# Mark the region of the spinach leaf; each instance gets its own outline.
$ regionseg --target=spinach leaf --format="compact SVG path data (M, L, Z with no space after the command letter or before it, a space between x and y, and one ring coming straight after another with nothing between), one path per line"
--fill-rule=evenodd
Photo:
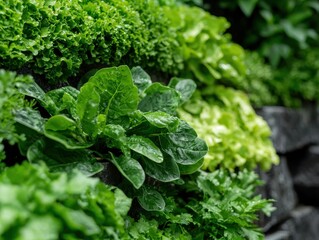
M100 112L105 114L108 123L114 123L114 121L123 116L125 116L131 112L137 109L138 101L138 92L137 88L133 83L131 72L127 66L122 66L118 67L110 68L105 68L98 71L89 79L88 83L94 83L95 89L100 96L100 103L99 108Z
M112 159L111 157L111 161L118 169L133 185L136 189L140 188L143 184L145 180L145 173L140 163L136 160L127 156L124 156L116 157L111 153L110 152Z
M171 88L163 85L159 83L153 83L152 85L147 88L144 92L145 93L145 97L141 100L138 106L139 110L146 112L162 111L167 113L172 114L176 112L176 108L179 106L180 100L180 96L178 92Z

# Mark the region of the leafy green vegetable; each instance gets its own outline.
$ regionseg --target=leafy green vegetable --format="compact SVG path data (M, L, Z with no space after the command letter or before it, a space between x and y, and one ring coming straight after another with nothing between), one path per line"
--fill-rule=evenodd
M180 168L185 166L191 170L181 172L185 174L198 170L201 166L202 160L207 151L207 147L204 141L198 138L196 133L188 124L172 114L176 114L177 107L189 98L195 87L195 83L186 79L175 79L175 89L156 83L150 84L146 73L140 68L135 68L133 76L138 79L133 80L130 69L126 66L107 68L98 71L78 90L68 87L61 88L45 93L34 83L34 89L41 95L37 96L31 91L21 91L28 96L36 98L39 102L51 115L48 119L42 117L38 111L28 109L16 110L15 119L19 132L24 133L27 139L32 139L35 131L37 138L32 141L20 141L19 146L23 155L27 156L28 160L32 162L45 161L51 169L55 170L76 168L88 175L92 175L102 170L102 166L96 160L111 161L127 181L123 180L123 185L128 184L128 188L135 187L131 190L132 197L141 195L146 188L141 186L147 185L146 178L150 177L162 182L171 182L180 178ZM179 86L188 86L187 91L183 93ZM140 92L133 82L139 82ZM143 81L147 82L146 86Z
M24 86L28 86L32 81L31 77L27 76L16 75L15 73L7 71L0 69L0 123L0 166L1 164L1 160L5 160L5 149L3 143L5 141L12 145L23 139L23 135L19 134L15 131L13 111L20 108L22 108L27 104L24 102L23 95L19 92Z
M157 239L155 234L167 236L170 240L172 238L183 239L230 239L263 239L263 233L255 224L260 210L268 215L274 210L271 200L262 199L260 195L256 195L255 191L257 186L262 185L255 172L245 169L237 173L231 173L223 168L210 173L201 171L183 178L184 184L164 185L158 187L160 192L166 197L166 205L164 211L160 212L145 212L140 213L139 221L128 226L128 233L133 239L145 235L145 239ZM152 230L154 226L158 229L155 233ZM146 232L150 229L149 233Z
M177 40L181 48L184 65L184 68L179 73L180 76L187 77L200 81L198 85L206 84L210 85L218 83L226 84L239 82L246 72L244 61L244 50L238 45L230 41L229 37L224 33L229 26L229 24L224 17L216 17L201 9L196 7L180 6L164 7L166 16L168 17L173 28L177 33Z
M272 66L276 67L281 66L285 66L288 59L292 57L296 57L299 52L307 49L311 50L312 46L318 46L317 42L318 36L317 30L318 26L317 16L319 11L318 3L316 1L308 0L301 1L295 0L271 1L265 0L224 0L226 1L212 3L211 12L220 14L231 20L232 26L229 31L233 36L236 42L247 48L258 51L262 56L267 58Z
M56 83L67 80L73 76L79 74L80 70L90 68L89 66L115 66L121 64L137 65L142 63L149 67L167 72L173 72L180 66L180 58L178 52L178 46L175 40L175 32L170 30L167 18L163 14L162 8L154 1L135 0L125 1L117 0L109 1L91 0L80 1L76 0L67 2L60 0L50 2L43 0L35 1L27 0L22 2L18 0L4 1L0 3L1 14L0 21L3 27L1 31L0 42L0 68L15 70L28 69L33 73L41 75L52 83Z
M0 239L77 239L120 239L125 235L124 228L124 220L131 205L131 199L127 198L119 189L107 186L96 179L86 177L78 172L64 173L50 173L45 165L32 165L25 162L21 165L7 168L0 175L0 218L1 222L0 233Z
M202 99L199 93L179 111L180 116L190 124L206 142L209 148L208 154L204 158L204 162L203 169L215 170L218 166L231 170L238 168L243 169L245 168L252 169L258 165L266 170L270 168L272 164L277 164L279 159L271 142L270 137L270 130L267 124L261 117L257 116L253 109L249 104L247 97L241 92L222 87L215 87L212 89L206 88L207 100Z

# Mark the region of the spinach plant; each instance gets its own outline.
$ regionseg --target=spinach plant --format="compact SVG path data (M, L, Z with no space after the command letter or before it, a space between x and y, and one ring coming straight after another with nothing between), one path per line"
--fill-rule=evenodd
M25 135L27 140L19 142L21 153L26 156L30 162L37 162L43 160L53 170L78 168L87 174L92 175L102 170L102 165L97 160L108 161L115 165L126 181L133 196L137 196L140 203L147 210L162 210L165 203L160 194L152 190L152 185L145 182L147 177L163 182L170 182L179 179L181 174L187 174L192 173L200 168L203 162L203 158L207 151L207 147L204 141L198 137L194 129L175 115L177 107L191 96L196 86L192 80L173 78L169 87L158 83L152 83L150 77L139 67L130 70L127 66L113 67L98 70L79 90L69 86L53 90L46 93L35 83L26 86L20 90L27 96L35 98L48 113L41 113L32 109L21 109L15 111L16 128Z

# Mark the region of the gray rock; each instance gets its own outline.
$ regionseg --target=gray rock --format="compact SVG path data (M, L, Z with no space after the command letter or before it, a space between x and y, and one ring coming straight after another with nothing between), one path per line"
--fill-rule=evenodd
M280 229L283 231L289 231L291 238L289 239L294 240L314 240L319 239L318 228L319 230L319 209L317 208L306 206L301 206L297 208L291 213L291 218L281 225Z
M260 175L265 184L260 190L263 196L269 199L274 199L275 201L274 205L276 209L269 218L261 213L259 220L260 219L259 225L263 228L264 231L268 231L272 227L288 218L291 211L293 210L297 203L297 199L293 187L293 182L287 164L285 157L281 157L280 165L274 167L268 172L264 172L260 171Z
M271 234L269 234L265 236L265 240L291 240L291 236L289 232L287 231L282 230L275 232Z
M304 154L294 155L288 156L288 162L291 172L293 179L294 185L300 201L305 204L314 205L319 206L319 145L315 145L307 148L303 153Z
M318 114L316 110L312 107L305 108L301 109L292 109L281 107L265 107L255 112L264 118L270 127L272 131L272 139L274 146L278 153L282 153L283 154L305 146L311 143L319 142L319 127Z

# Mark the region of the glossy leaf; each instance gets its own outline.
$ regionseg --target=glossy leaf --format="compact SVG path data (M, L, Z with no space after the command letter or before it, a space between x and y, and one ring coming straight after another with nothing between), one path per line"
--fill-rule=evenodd
M70 149L78 149L87 148L93 145L93 143L89 142L81 133L77 128L76 123L71 119L63 115L55 115L48 120L45 125L45 133L44 131L45 136L62 144L67 148Z
M39 112L32 109L22 109L14 111L14 120L18 123L35 131L39 133L43 134L44 130L44 127L45 119L41 116Z
M127 66L119 66L121 67L105 68L100 70L96 72L94 76L89 79L89 83L94 84L95 89L100 96L100 112L105 113L107 121L109 123L136 110L138 102L138 91L136 87L133 83L131 73Z
M158 111L159 112L152 112L144 113L144 115L143 115L150 124L158 128L165 128L170 131L176 131L177 128L179 124L179 120L178 118L168 114L167 113Z
M98 132L97 127L97 118L99 114L100 95L99 95L95 89L94 84L90 83L86 83L85 85L81 87L80 92L77 99L76 105L77 113L81 123L82 128L84 132L91 136L96 136Z
M154 83L146 89L144 93L145 93L145 97L141 100L138 106L139 110L143 111L144 112L151 112L160 111L165 112L170 114L175 113L178 106L179 106L180 100L180 96L177 91L171 88L162 85L162 84L158 83Z
M157 180L164 182L170 182L176 180L180 178L180 171L178 166L174 160L175 159L173 159L166 155L164 155L164 159L162 163L156 163L145 158L143 160L143 164L146 174Z
M131 70L133 81L135 85L136 85L138 89L140 94L152 84L151 78L150 77L142 68L138 66L139 67L133 67Z
M143 208L148 211L163 211L165 207L165 202L163 198L160 193L154 190L144 187L140 189L137 199L138 199L138 201Z
M110 159L111 161L123 175L126 179L130 181L136 189L140 188L143 184L145 180L145 175L144 171L142 167L138 161L127 156L123 155L119 157L115 157L112 153L110 153L112 158Z
M159 163L163 162L163 157L162 153L158 147L149 139L141 136L132 136L127 139L127 141L128 147L134 151L140 154L157 163Z
M181 103L183 103L189 100L195 91L196 89L196 84L193 80L189 79L173 78L172 78L168 86L175 89L176 91L180 93L181 97Z
M178 163L184 165L191 165L196 163L199 159L203 158L206 154L208 149L206 143L202 139L198 138L196 133L186 122L182 122L180 125L178 130L174 133L170 133L166 135L160 135L159 137L162 149L164 151L170 156Z
M178 164L179 169L181 174L184 175L192 174L199 170L201 170L199 169L203 166L204 160L204 158L203 158L199 160L195 163L191 165L186 165Z

